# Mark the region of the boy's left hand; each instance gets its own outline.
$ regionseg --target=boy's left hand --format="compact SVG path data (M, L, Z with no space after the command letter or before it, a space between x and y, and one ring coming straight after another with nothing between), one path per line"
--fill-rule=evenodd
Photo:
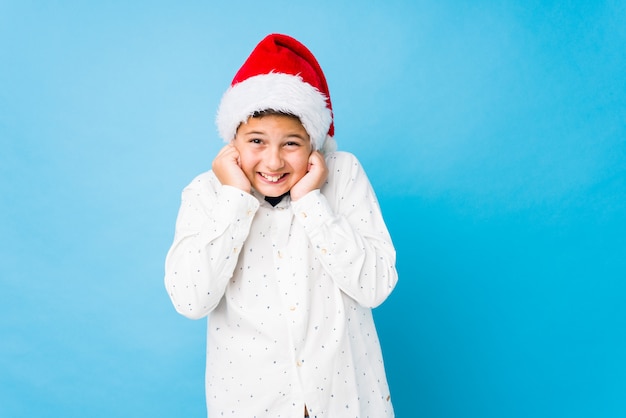
M328 175L328 170L323 155L318 151L313 151L309 157L308 166L308 172L291 188L290 195L292 201L296 201L311 191L318 189L320 189L326 180Z

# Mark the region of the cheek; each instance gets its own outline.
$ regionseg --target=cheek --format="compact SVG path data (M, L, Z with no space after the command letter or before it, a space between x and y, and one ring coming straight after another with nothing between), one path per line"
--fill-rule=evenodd
M305 175L308 171L308 154L304 157L298 158L292 165L295 174L300 177Z
M240 154L239 159L239 165L241 169L248 179L251 180L254 178L256 171L256 166L253 160L249 158L246 154Z

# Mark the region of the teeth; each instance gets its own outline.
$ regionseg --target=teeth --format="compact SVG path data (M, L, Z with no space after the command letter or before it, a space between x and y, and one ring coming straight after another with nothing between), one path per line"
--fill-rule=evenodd
M277 182L281 177L282 179L282 175L274 176L270 176L263 173L260 173L264 178L272 182Z

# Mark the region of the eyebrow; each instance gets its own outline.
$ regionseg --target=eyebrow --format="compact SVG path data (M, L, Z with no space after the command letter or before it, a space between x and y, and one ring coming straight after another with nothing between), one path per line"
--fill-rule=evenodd
M302 136L302 135L295 133L293 133L288 135L285 137L289 138L293 137L298 138L304 141L306 141L308 138L306 136Z
M294 132L295 133L290 133L284 136L286 137L283 138L290 138L294 137L302 140L305 141L307 140L307 137ZM248 131L250 132L246 132L243 134L247 136L251 135L253 136L256 135L267 135L266 132L260 131Z

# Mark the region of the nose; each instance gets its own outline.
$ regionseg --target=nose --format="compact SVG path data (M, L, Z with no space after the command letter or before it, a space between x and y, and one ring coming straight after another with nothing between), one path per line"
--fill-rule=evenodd
M284 163L280 147L271 147L267 149L265 162L268 170L274 172L279 170L284 167Z

